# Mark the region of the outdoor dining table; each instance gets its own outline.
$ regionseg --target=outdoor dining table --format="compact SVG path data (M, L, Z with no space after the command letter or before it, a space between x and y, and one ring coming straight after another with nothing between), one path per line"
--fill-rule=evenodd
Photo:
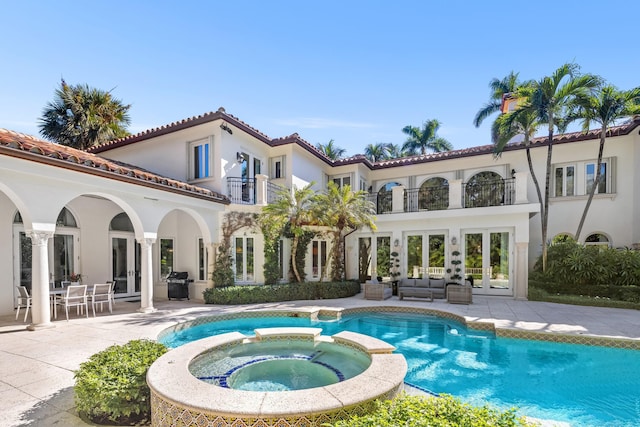
M50 288L49 292L50 296L50 300L53 307L53 311L52 316L54 319L57 318L57 308L56 299L58 296L65 295L67 291L66 286L61 288ZM87 297L93 290L93 285L87 285Z

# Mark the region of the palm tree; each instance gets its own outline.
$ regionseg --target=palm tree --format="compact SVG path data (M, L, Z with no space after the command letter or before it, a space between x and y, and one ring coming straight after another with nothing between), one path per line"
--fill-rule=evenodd
M495 113L500 111L504 95L516 92L521 85L518 79L519 74L512 71L508 75L501 80L495 78L490 81L489 86L491 90L490 100L477 112L473 123L478 128L485 119Z
M435 119L424 122L422 129L408 125L403 128L401 131L409 136L403 146L403 150L405 150L411 155L417 155L418 153L425 155L428 149L437 152L449 151L453 149L453 147L450 142L443 138L437 136L437 132L440 126L440 122Z
M333 160L337 160L342 158L346 154L346 149L341 148L335 145L335 142L332 138L327 144L317 143L316 148L318 148L324 155Z
M131 105L125 105L119 100L113 98L111 92L107 92L84 85L69 85L62 79L60 88L56 90L54 100L47 104L40 119L40 132L42 136L60 144L83 150L95 145L128 135L127 127L131 121L128 114Z
M389 159L395 159L399 158L406 157L409 155L400 145L391 143L390 142L388 152L389 150Z
M275 223L288 225L292 234L292 255L293 253L292 268L297 282L302 282L302 276L298 270L295 255L297 252L299 240L305 231L304 227L314 221L314 205L315 193L312 186L316 183L312 182L300 189L294 186L293 192L286 188L279 191L276 200L272 203L264 207L261 214L261 221L271 221Z
M513 111L502 114L497 118L492 126L492 136L494 147L494 153L496 157L500 156L509 141L516 135L523 135L523 140L522 145L524 145L530 174L534 183L540 206L544 205L539 183L533 165L530 148L531 140L540 125L536 111L523 109L516 109ZM528 99L532 94L534 87L532 82L527 82L522 84L512 92L518 99Z
M557 124L556 120L567 126L568 121L562 119L568 115L568 109L577 96L585 97L600 83L600 78L591 74L580 75L578 64L568 63L559 67L551 76L547 76L535 82L530 96L518 108L523 110L535 112L538 121L548 125L547 153L545 183L544 202L541 208L542 234L542 263L543 271L546 271L547 252L548 246L547 240L552 154L554 130Z
M369 144L365 147L364 154L367 158L373 162L389 159L389 153L391 144L387 143L378 143L374 144Z
M606 85L599 88L595 95L584 97L578 97L575 102L578 107L578 114L583 120L583 131L588 132L591 122L600 123L600 138L595 179L590 189L588 198L574 238L578 240L588 213L592 200L601 178L601 173L603 152L608 128L621 118L636 114L640 114L640 86L627 91L620 91L612 85Z
M339 186L330 180L327 192L318 195L316 201L317 216L322 224L331 228L332 246L330 255L331 263L331 276L333 281L339 281L344 279L345 274L344 255L345 251L344 240L344 233L347 229L352 231L365 226L374 231L376 230L375 219L375 205L368 200L364 191L352 192L350 185Z

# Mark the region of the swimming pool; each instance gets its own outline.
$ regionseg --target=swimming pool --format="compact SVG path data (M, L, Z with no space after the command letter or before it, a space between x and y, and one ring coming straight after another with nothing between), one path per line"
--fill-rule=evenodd
M346 330L369 335L383 340L394 346L406 359L409 366L405 380L408 384L436 393L449 393L475 405L489 404L505 409L515 406L519 407L522 414L536 418L568 422L574 426L640 426L640 397L637 392L640 381L640 351L634 350L496 337L493 333L468 329L461 323L433 316L371 312L344 315L342 319L333 321L313 321L305 317L257 317L218 321L195 326L161 337L160 341L172 347L201 338L226 332L235 331L250 335L256 327L309 326L322 328L324 334L330 335Z

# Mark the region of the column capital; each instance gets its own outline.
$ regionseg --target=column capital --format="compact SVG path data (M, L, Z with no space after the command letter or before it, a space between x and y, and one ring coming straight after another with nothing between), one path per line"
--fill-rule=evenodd
M156 238L146 238L146 237L142 239L139 242L142 248L150 248L156 242Z
M31 240L33 246L46 246L49 239L53 237L54 232L50 231L32 230L25 233Z

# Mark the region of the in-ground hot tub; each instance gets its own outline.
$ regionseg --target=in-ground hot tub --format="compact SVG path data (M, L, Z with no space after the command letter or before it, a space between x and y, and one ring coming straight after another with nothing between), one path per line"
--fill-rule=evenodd
M391 398L402 390L407 364L402 355L392 353L394 347L380 340L364 335L346 331L332 336L322 336L320 328L270 328L255 330L255 336L247 336L237 332L233 332L199 340L172 350L161 357L150 367L147 378L151 393L152 426L245 426L318 425L371 411L374 400Z

